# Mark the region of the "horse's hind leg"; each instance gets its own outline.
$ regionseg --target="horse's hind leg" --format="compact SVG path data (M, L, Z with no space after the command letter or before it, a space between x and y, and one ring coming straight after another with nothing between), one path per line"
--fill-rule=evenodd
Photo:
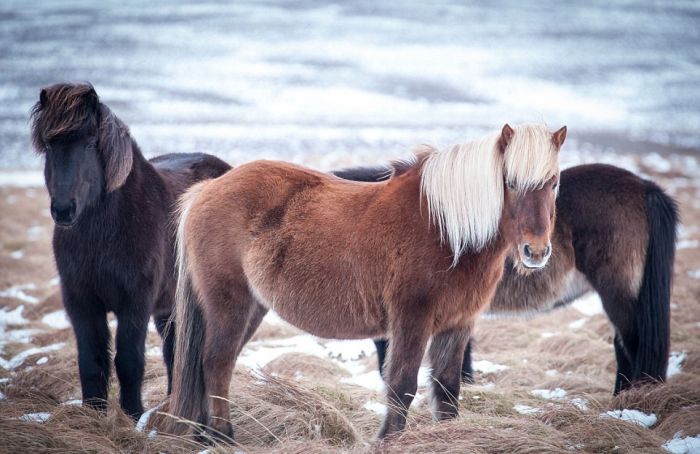
M392 331L392 336L389 345L388 359L386 371L386 377L388 400L388 410L378 435L382 439L394 433L402 430L405 426L408 409L416 393L418 372L429 336L428 326L420 326L420 321L414 320L404 324L398 323Z
M461 379L464 384L474 384L474 377L472 361L471 357L472 353L473 339L470 337L468 341L464 350L462 362L461 373Z
M458 401L464 352L469 338L470 328L456 328L439 333L433 337L429 350L429 356L433 370L432 387L432 405L433 415L436 420L454 418L458 413Z
M617 364L617 370L614 391L614 395L629 387L639 378L634 370L634 361L636 357L639 342L637 329L635 324L634 309L634 298L624 296L607 288L608 291L601 292L601 299L606 312L615 329L614 345Z
M233 441L233 427L229 419L230 404L228 391L236 359L242 348L246 336L252 336L254 329L250 329L251 321L257 320L257 325L262 320L262 316L252 317L257 314L259 305L247 291L241 291L239 295L223 295L215 300L207 297L205 307L206 331L203 355L203 364L206 393L211 403L211 417L208 430L213 437L226 441Z
M614 394L617 394L630 386L633 373L632 362L630 354L628 352L622 337L619 333L616 333L614 337L614 346L617 365L617 370L614 388ZM630 338L627 343L628 345L633 342Z
M175 329L175 321L170 321L170 316L161 314L154 316L154 322L157 330L162 340L162 347L163 359L166 367L167 377L167 394L170 395L172 390L172 371L174 359Z

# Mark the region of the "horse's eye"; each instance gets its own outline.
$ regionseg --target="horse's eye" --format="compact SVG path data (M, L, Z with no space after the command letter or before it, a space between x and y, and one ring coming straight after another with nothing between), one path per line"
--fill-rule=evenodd
M515 183L512 181L507 181L507 183L506 183L509 190L514 191L516 188Z
M558 183L554 183L556 184L553 184L552 189L554 191L556 191L558 187Z

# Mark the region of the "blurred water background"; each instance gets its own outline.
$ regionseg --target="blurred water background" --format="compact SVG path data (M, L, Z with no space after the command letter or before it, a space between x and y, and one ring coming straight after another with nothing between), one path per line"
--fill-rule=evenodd
M131 127L132 134L148 157L165 152L203 151L216 154L236 164L261 157L291 160L323 168L378 162L406 154L416 143L451 144L501 127L504 122L546 121L553 129L567 123L570 133L569 147L617 152L684 152L700 149L700 1L574 1L570 2L506 0L486 2L345 1L334 3L311 1L204 2L103 0L99 1L3 0L0 4L0 169L38 169L42 161L30 151L28 114L42 86L60 81L91 81L102 99Z

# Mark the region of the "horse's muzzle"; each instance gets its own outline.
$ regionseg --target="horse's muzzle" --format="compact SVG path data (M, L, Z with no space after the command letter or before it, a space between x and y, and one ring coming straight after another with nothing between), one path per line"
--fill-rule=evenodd
M75 199L72 199L66 203L62 203L52 200L50 209L52 217L57 225L64 227L71 227L75 222L77 205Z

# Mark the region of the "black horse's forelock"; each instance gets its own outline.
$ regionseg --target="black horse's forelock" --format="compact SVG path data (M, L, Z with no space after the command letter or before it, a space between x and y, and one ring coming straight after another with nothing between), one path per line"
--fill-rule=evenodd
M58 137L67 136L76 133L85 127L97 127L97 107L99 99L92 85L88 83L77 84L65 83L58 83L42 89L39 101L35 103L30 113L31 127L31 141L36 152L40 153L44 152L47 142Z

